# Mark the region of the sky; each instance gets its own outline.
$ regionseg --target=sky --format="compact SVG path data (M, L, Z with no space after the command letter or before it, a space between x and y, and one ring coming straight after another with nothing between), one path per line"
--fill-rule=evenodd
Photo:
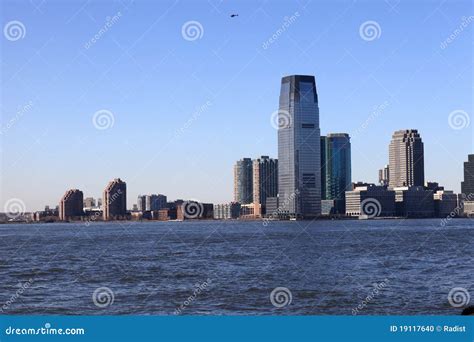
M388 146L393 132L400 129L418 128L424 142L425 156L425 177L459 193L463 174L463 163L474 150L473 85L473 40L474 13L471 1L282 1L133 1L127 0L111 1L6 0L1 3L0 13L2 32L0 39L1 75L1 187L0 212L13 199L22 201L27 211L40 210L46 205L55 206L68 188L80 188L86 197L99 197L110 179L119 177L127 183L128 207L132 206L139 194L163 193L171 200L181 198L216 203L232 201L233 195L233 163L242 157L277 156L277 132L271 116L277 110L281 77L294 74L315 75L319 100L321 133L346 132L352 136L352 181L377 182L378 170L388 163Z

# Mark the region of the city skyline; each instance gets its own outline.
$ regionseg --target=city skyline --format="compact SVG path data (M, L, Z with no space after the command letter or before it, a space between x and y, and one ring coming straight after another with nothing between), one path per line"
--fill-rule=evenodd
M278 84L282 76L297 74L315 75L320 97L321 132L347 132L351 136L353 181L377 182L377 169L387 163L389 138L395 130L414 128L419 130L425 144L425 181L436 181L459 194L463 163L473 149L473 124L456 127L451 119L466 112L472 119L472 83L468 50L473 21L467 16L467 27L451 41L446 41L471 10L467 4L438 7L434 4L409 4L403 2L393 7L386 4L320 3L294 4L217 4L217 10L209 4L195 7L193 16L179 14L184 4L171 2L157 4L157 10L171 14L163 22L150 19L144 6L136 3L85 5L84 10L75 16L76 6L52 8L46 3L36 8L30 3L2 3L2 26L13 20L20 20L26 28L25 37L14 42L2 36L2 206L11 198L22 198L28 211L41 210L44 206L57 204L67 188L81 189L86 197L100 198L104 186L111 178L122 177L129 187L127 207L131 208L140 193L164 193L171 199L195 198L204 202L223 203L232 199L232 166L239 157L277 156L277 146L271 114L278 110ZM184 23L197 20L203 27L201 38L190 41L181 35ZM360 27L368 21L378 22L380 35L374 39L361 35ZM111 113L113 121L107 128L94 126L94 116ZM112 25L96 42L89 42L104 25L108 16ZM231 22L225 13L237 7L241 15ZM403 15L406 25L401 31L396 19ZM258 23L261 29L257 36L251 28ZM162 29L175 33L162 37ZM286 22L283 33L276 33ZM439 169L440 159L446 165ZM210 150L220 157L211 157ZM177 80L169 87L170 79Z

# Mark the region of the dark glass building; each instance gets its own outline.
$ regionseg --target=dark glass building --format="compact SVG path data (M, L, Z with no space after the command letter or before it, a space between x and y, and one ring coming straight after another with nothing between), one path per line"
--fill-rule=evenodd
M234 167L234 201L243 204L248 204L252 203L253 199L253 163L251 158L244 158L238 161L237 161Z
M351 171L351 147L349 134L344 133L332 133L321 137L321 196L323 200L335 200L336 208L336 212L341 214L345 213L345 192L352 190Z
M309 218L319 216L321 212L321 174L319 114L318 99L314 76L293 75L282 78L279 103L278 122L278 188L279 192L278 199L279 211L292 218Z
M259 216L265 214L266 202L268 197L276 197L278 193L278 160L265 156L261 156L261 158L255 159L253 161L253 203L261 206L261 212L256 214Z
M474 154L470 154L472 155L468 155L468 161L464 163L464 180L461 184L461 191L464 198L469 200L470 201L474 201Z

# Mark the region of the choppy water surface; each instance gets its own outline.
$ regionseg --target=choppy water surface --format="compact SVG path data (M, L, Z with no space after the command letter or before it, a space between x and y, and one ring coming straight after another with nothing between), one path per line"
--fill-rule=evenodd
M461 310L450 305L447 294L455 287L465 288L474 299L473 253L474 239L474 220L453 220L444 228L439 220L333 221L270 222L266 227L260 222L240 222L236 221L116 223L70 224L0 225L0 307L7 314L207 314L242 315L283 314L288 315L330 314L349 315L359 306L358 314L459 314ZM282 292L271 301L270 294L277 287L287 288L290 293Z

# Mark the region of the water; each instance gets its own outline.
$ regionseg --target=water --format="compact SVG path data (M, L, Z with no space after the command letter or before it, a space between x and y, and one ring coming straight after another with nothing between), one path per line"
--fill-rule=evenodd
M439 220L394 220L360 221L272 222L265 228L260 221L251 222L225 221L119 223L65 224L0 225L0 308L6 314L132 314L169 315L177 314L260 315L276 314L293 315L351 315L359 305L358 314L369 315L403 314L458 315L462 309L451 306L447 295L454 286L464 288L474 296L473 269L474 220L453 220L444 228ZM291 303L279 309L271 303L270 294L276 287L286 287L291 293ZM93 300L93 291L104 286L111 290L108 296L96 296L96 306ZM275 303L287 304L289 297L280 296Z

